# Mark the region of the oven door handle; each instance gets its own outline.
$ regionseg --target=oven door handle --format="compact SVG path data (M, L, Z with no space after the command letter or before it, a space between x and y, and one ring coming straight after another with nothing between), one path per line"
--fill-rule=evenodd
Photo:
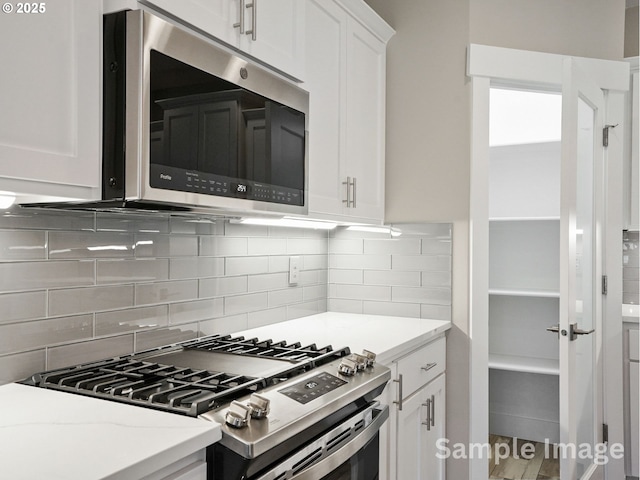
M389 414L387 405L378 405L373 406L371 411L378 413L367 426L339 448L324 456L315 457L320 459L301 470L299 470L291 476L280 476L288 469L282 464L261 477L256 480L272 480L276 478L287 478L293 480L316 480L324 477L332 472L345 462L347 461L361 449L372 439L377 435L381 427L387 419ZM322 442L323 438L317 441Z

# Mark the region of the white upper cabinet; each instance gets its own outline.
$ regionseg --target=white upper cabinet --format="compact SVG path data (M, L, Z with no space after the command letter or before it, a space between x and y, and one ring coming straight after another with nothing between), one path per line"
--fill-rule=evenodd
M238 50L287 75L302 80L304 72L304 13L306 2L298 0L208 0L145 0L140 3L150 5L186 24L190 25Z
M627 95L627 123L625 152L624 217L624 227L631 230L640 230L640 174L639 149L639 140L638 138L640 129L639 116L640 103L639 96L639 75L638 57L629 60L631 67L631 80L630 89Z
M0 61L3 67L0 84L0 190L18 193L18 201L33 201L59 199L97 199L100 194L101 136L100 106L101 102L101 58L102 2L95 0L57 0L53 2L30 4L12 3L14 11L0 15Z
M384 180L386 44L394 31L361 1L329 1L309 0L306 9L306 88L310 91L309 140L309 214L318 217L357 222L382 223L384 219Z

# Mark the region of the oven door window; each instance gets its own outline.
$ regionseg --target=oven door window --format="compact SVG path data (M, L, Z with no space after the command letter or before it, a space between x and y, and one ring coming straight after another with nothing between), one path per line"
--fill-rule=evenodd
M377 434L369 443L349 459L332 472L322 478L322 480L377 480L379 476L379 437Z

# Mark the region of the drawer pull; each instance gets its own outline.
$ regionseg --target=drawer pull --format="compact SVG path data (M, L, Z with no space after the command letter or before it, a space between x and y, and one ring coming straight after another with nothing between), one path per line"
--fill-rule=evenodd
M431 426L435 426L435 395L431 395Z
M429 363L422 367L421 366L421 370L428 371L437 366L437 362L432 362L434 363Z
M399 400L397 401L393 401L393 403L398 405L398 410L402 412L403 404L403 375L399 373L399 377L396 381L394 378L393 382L398 383L398 396Z

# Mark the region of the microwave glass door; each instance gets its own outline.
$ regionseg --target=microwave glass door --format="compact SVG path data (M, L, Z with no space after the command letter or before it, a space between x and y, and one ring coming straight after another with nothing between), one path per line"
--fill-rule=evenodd
M295 110L156 51L150 50L150 86L149 129L150 185L155 188L295 205L304 205L305 170L305 115Z

